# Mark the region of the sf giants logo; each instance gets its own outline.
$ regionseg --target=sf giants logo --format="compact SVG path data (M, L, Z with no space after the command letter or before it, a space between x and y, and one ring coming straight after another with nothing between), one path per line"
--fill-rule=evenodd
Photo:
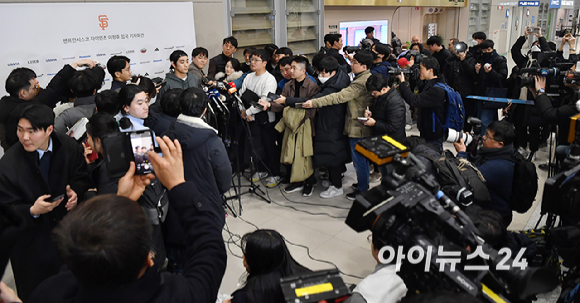
M104 30L108 27L108 20L109 20L106 15L100 15L99 14L98 19L100 22L99 26Z

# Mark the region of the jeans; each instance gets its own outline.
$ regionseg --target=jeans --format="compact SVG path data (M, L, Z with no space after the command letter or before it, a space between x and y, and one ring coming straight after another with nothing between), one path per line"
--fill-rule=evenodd
M368 191L369 185L369 163L367 159L361 154L357 151L355 149L357 142L365 138L349 138L350 145L352 157L353 162L357 177L358 188L361 193Z

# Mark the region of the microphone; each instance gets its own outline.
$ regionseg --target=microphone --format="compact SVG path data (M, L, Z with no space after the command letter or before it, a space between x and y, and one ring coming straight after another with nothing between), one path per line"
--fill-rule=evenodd
M404 68L405 67L409 64L408 60L404 57L403 57L399 59L398 58L397 64L398 64L400 68Z
M226 97L220 94L217 89L213 89L212 91L213 95L213 98L222 113L229 113L229 111L224 103L226 101Z
M237 89L235 83L233 82L229 82L228 85L229 87L228 92L231 94L237 93Z

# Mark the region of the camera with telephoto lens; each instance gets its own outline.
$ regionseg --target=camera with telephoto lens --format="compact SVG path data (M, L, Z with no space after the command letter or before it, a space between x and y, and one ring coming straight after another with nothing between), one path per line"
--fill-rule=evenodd
M406 79L413 83L417 83L420 79L420 70L417 66L413 66L409 68L402 68L388 67L388 71L387 72L389 75L389 85L390 85L396 80L396 76L401 75L399 74L403 73Z
M373 41L369 39L363 39L360 46L344 46L343 48L343 52L347 54L350 54L355 53L362 50L367 50L372 51Z
M459 131L450 128L446 130L444 138L446 142L452 143L457 142L458 144L462 138L465 145L469 146L472 142L477 143L480 141L481 131L481 127L482 123L481 120L474 117L470 117L466 120L468 124L472 125L472 134L461 131Z
M442 191L434 176L426 172L425 166L404 146L388 136L364 139L357 143L356 149L372 161L380 165L386 163L389 173L384 175L381 185L373 188L357 196L350 210L345 223L357 232L371 230L373 234L373 242L381 248L390 247L389 255L397 251L397 263L402 262L397 273L404 281L409 293L450 292L466 293L487 302L526 302L537 294L550 291L559 285L558 277L546 268L524 267L525 261L516 261L522 256L522 250L513 260L505 249L498 251L494 249L481 238L480 233L471 220L461 208ZM457 267L437 261L449 256L449 251L459 252ZM477 249L485 252L476 256L468 255ZM477 271L470 271L467 266L483 266ZM418 262L412 260L421 260L426 256L425 260ZM384 253L378 257L385 258ZM503 268L498 265L508 265Z

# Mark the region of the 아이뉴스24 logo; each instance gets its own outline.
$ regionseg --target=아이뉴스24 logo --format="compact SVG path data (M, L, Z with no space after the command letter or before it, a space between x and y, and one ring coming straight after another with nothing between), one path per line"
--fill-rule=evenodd
M102 29L103 30L108 27L108 20L109 20L107 16L105 15L100 15L99 14L98 19L100 23L99 25Z

